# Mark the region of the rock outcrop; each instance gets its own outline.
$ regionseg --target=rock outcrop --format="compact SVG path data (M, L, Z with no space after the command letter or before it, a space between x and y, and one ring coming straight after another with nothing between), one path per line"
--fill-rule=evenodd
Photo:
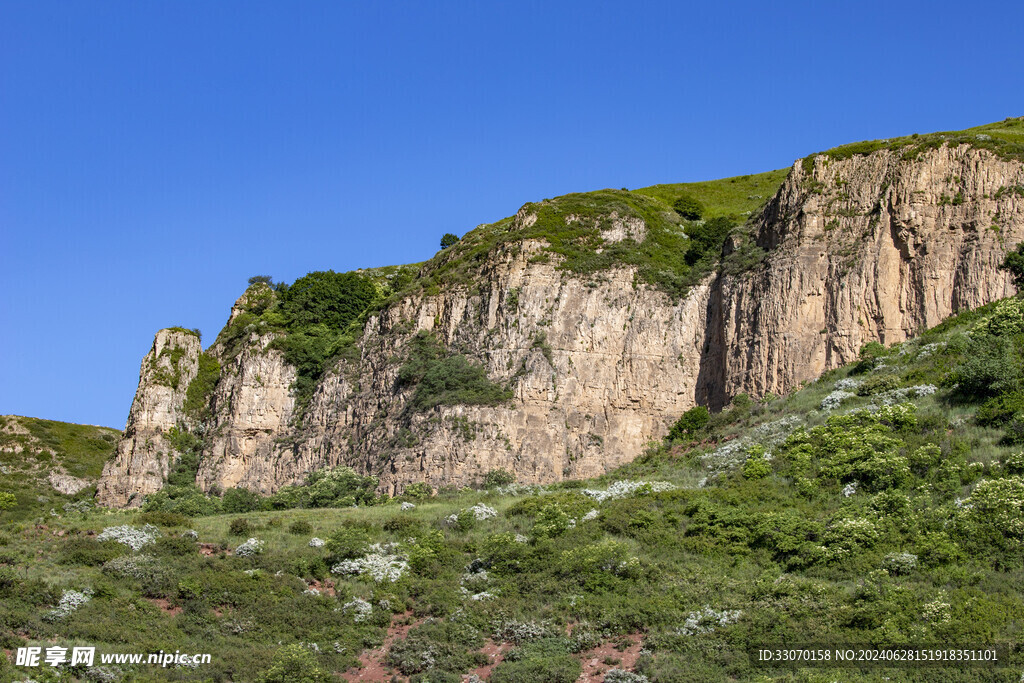
M926 150L913 159L889 149L837 161L824 155L795 166L783 186L745 230L729 239L722 267L677 301L637 280L635 268L622 266L587 277L558 268L557 259L539 258L544 242L524 240L502 243L473 266L471 282L409 295L368 318L355 356L340 360L321 380L301 417L290 388L297 374L272 343L275 333L252 327L238 353L219 342L208 352L221 361L222 371L201 430L207 434L197 481L207 491L238 486L268 494L320 468L344 464L380 478L382 490L393 492L412 482L454 486L477 484L490 469L513 471L520 482L545 482L598 475L639 455L649 440L660 438L679 414L699 402L717 408L739 393L781 393L853 359L866 341L899 342L954 312L1012 294L1011 279L997 268L1007 250L1024 239L1024 195L1005 189L1024 186L1024 166L967 145ZM161 487L173 456L163 435L182 419L183 393L195 371L199 340L162 330L144 364L126 433L99 489L102 504L126 505ZM514 398L504 404L439 406L419 413L410 409L412 389L398 382L400 369L418 332L425 332L483 366L490 380L511 388ZM645 226L630 218L608 241L644 235ZM178 349L176 389L165 384L172 343ZM536 217L522 211L509 226L512 232L529 226ZM242 299L231 314L233 322L245 305Z
M174 328L159 330L149 353L142 360L139 387L130 411L125 431L118 445L115 457L107 463L98 486L97 501L103 505L119 507L141 504L143 496L162 489L176 454L168 439L168 433L184 420L184 404L187 387L196 375L201 347L199 336L193 332Z

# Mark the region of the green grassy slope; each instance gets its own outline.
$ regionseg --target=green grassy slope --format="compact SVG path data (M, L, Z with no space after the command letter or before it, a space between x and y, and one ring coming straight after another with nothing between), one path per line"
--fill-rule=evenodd
M17 498L17 508L3 516L24 519L48 515L51 508L59 510L66 504L90 499L95 492L94 484L101 474L104 463L113 455L120 432L114 429L16 416L0 416L0 492L12 493ZM90 486L72 497L55 491L47 480L50 470L59 467L67 474L90 482Z
M356 664L358 652L381 645L393 624L384 662L398 680L455 681L487 661L482 649L489 641L504 643L505 658L490 674L490 681L574 681L596 645L607 645L595 668L603 672L623 665L650 681L1019 681L1024 657L1011 652L1007 667L764 669L750 663L748 648L761 645L918 644L953 646L1020 642L1024 620L1024 455L1024 304L1015 298L957 316L917 339L888 349L869 344L858 363L829 373L789 396L754 402L744 397L674 441L657 444L636 461L600 479L549 486L446 491L432 498L378 499L371 506L255 511L190 519L164 512L59 511L44 527L3 517L0 546L0 645L87 642L103 652L165 650L211 652L214 661L194 671L140 666L126 672L131 680L323 680ZM157 526L152 542L137 550L90 534L121 524ZM92 591L89 602L61 617L53 612L65 590ZM636 662L625 655L634 639L645 648ZM260 550L247 557L237 550L251 537Z
M1024 161L1024 117L1010 117L1003 121L975 127L960 131L953 131L918 134L887 139L859 142L842 145L820 153L834 159L843 159L884 149L901 151L905 158L912 159L922 152L947 144L951 147L966 145L991 151L1002 158ZM804 159L804 167L807 171L812 167L813 159L818 154L809 154Z

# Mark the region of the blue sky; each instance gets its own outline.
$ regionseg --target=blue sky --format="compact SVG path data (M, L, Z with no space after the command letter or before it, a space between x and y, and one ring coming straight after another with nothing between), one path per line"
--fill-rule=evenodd
M177 325L200 328L210 343L251 274L291 281L314 269L343 270L426 260L437 250L439 237L513 214L524 202L576 191L709 179L786 167L804 154L855 140L967 127L1024 114L1024 4L1017 2L706 3L658 2L138 2L3 0L0 14L0 412L123 427L141 363L157 328Z

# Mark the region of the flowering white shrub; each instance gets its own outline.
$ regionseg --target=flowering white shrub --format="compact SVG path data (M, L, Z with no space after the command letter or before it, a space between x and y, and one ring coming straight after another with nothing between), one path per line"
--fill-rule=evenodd
M64 618L72 613L91 599L93 593L89 588L82 591L68 590L64 590L56 608L48 612L44 616L44 620L49 621L55 621Z
M854 397L856 395L851 392L840 390L835 390L826 396L822 401L819 408L824 411L831 411L837 409L842 403L846 399Z
M467 509L474 515L474 516L477 521L481 521L492 518L497 517L497 511L494 509L482 503L477 504Z
M493 598L495 596L489 592L484 591L484 592L477 593L469 596L469 599L475 601L480 601Z
M844 378L835 382L834 389L841 391L853 391L862 384L862 381L852 378Z
M927 344L921 347L917 357L919 359L927 358L936 352L946 348L947 344L946 342L936 342Z
M595 519L600 515L597 509L592 509L585 514L581 519L582 522L586 522Z
M522 543L524 544L529 542L529 538L522 534L516 533L513 540L517 543Z
M646 488L650 492L660 492L674 490L678 488L672 483L661 481L653 481L649 482L639 481L622 480L613 483L606 490L582 489L582 493L593 498L600 503L609 500L620 499Z
M880 534L875 524L868 519L860 518L846 518L837 521L827 528L823 537L824 543L822 549L826 557L830 559L838 559L861 548L872 547L878 539Z
M889 553L883 560L882 567L891 574L898 575L906 574L916 568L918 564L918 556L911 553Z
M394 552L395 544L378 544L371 545L368 549L368 554L360 558L344 560L334 565L331 569L332 574L365 574L370 576L375 582L380 583L385 581L394 582L398 581L408 568L407 558Z
M677 630L680 635L692 636L712 632L718 627L736 623L742 615L742 610L727 610L717 611L706 605L703 609L690 613L682 626Z
M138 579L142 579L152 574L154 566L154 559L151 555L140 554L138 555L127 555L111 559L103 565L102 571L115 576L126 577Z
M500 622L492 623L493 634L496 641L506 641L518 645L522 643L551 635L552 630L545 623L536 621L522 622L511 620Z
M946 601L946 592L940 590L938 595L935 600L925 604L922 609L922 616L927 622L938 624L944 624L949 622L951 618L951 604Z
M307 546L317 548L322 547L326 544L324 540L317 537L312 537Z
M416 505L410 502L402 502L399 508L403 511L408 511L416 508Z
M842 490L842 495L847 498L855 494L857 489L856 482L853 482L846 485Z
M369 618L372 613L372 605L368 602L357 597L343 605L342 609L344 614L353 614L355 623L362 622Z
M235 555L239 557L250 557L262 553L264 546L264 542L256 538L249 538L246 542L240 545L235 551Z
M923 384L910 387L905 387L889 390L874 397L874 401L884 406L890 406L905 402L910 398L927 396L936 393L938 389L935 385L929 384Z
M649 679L644 675L631 672L616 668L612 668L607 671L603 679L603 683L649 683Z
M129 546L134 551L138 551L143 547L154 542L160 535L159 529L155 525L147 524L140 529L129 525L124 525L106 528L96 537L98 541L112 540Z
M496 487L494 490L501 495L507 496L530 495L536 495L545 491L540 486L529 484L512 483L508 485Z
M320 590L316 588L311 587L306 589L303 593L306 595L316 596L320 596L321 594Z

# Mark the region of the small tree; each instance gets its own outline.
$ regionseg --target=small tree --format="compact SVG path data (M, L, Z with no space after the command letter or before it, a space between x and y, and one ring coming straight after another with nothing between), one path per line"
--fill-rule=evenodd
M256 275L248 278L248 283L250 286L258 283L262 283L266 284L271 287L275 286L271 276L267 275Z
M1009 271L1012 276L1019 293L1024 293L1024 241L1016 246L1015 250L1008 253L1000 266L1001 269Z
M706 426L710 418L710 414L707 408L703 406L695 406L683 414L671 429L668 435L669 440L685 440L692 437L693 435Z
M442 236L440 241L440 245L441 249L446 249L458 243L459 239L457 236L451 233L447 233Z
M704 209L701 203L695 198L688 194L684 194L674 201L673 207L682 218L689 220L698 220L702 217Z

